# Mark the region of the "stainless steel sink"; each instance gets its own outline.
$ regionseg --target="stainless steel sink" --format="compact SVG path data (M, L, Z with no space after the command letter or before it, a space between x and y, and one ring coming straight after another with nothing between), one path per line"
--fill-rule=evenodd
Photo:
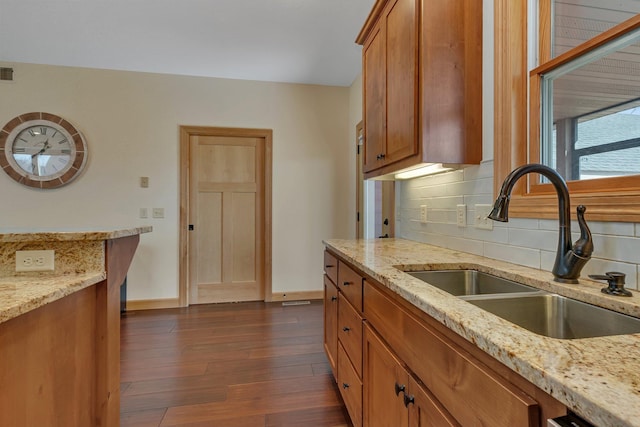
M516 297L505 296L488 298L465 299L470 303L535 333L553 338L570 339L640 333L640 319L629 316L555 294L541 294L531 295L521 294Z
M405 272L408 274L426 282L429 284L456 296L495 294L522 292L537 292L537 289L522 284L485 273L473 270L436 270L430 271Z

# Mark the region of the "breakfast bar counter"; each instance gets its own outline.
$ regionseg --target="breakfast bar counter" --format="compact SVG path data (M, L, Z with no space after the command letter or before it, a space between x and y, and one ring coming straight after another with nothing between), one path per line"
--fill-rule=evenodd
M119 426L120 286L123 282L140 239L140 234L150 232L152 227L143 227L64 231L48 230L0 230L0 385L0 426L51 426L68 425ZM52 250L54 254L53 271L16 271L16 251L28 251L33 250Z

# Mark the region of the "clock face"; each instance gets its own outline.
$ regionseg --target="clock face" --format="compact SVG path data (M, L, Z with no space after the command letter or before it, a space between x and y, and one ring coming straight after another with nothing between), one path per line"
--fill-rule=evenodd
M10 177L22 184L32 187L47 189L59 187L68 183L79 175L86 163L86 144L83 137L70 123L58 116L46 113L30 113L14 118L0 132L0 150L4 150L0 158L0 166Z

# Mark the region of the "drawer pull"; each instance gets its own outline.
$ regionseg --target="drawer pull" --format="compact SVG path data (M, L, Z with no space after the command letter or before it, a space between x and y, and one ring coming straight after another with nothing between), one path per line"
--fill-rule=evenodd
M400 385L397 383L395 383L395 392L396 396L399 396L400 392L405 392L406 386L404 385Z
M345 332L349 332L351 330L350 328L345 326L342 330Z
M404 403L405 407L407 407L411 404L413 404L415 399L413 395L410 396L405 394L404 397Z
M337 300L337 297L336 296L332 296L331 299L332 303L333 302Z
M336 266L332 265L325 265L325 268L333 268Z
M349 388L351 386L347 383L343 383L342 386L344 390L345 388L345 390Z
M353 284L353 282L345 281L343 282L343 286L348 286Z

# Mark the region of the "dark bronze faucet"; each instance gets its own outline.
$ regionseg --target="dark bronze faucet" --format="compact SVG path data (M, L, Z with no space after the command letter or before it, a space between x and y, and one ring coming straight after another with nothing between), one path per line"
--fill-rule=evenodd
M570 209L570 199L567 186L563 178L554 170L542 164L526 164L515 169L505 178L498 197L495 202L494 207L488 217L493 220L504 222L508 222L508 209L511 192L517 180L528 173L537 173L548 178L556 190L558 197L559 219L559 232L558 247L554 266L552 272L556 281L564 283L578 283L578 278L582 269L590 258L593 251L593 245L591 233L584 218L585 206L581 205L577 206L577 218L580 229L581 236L572 247L571 238Z

